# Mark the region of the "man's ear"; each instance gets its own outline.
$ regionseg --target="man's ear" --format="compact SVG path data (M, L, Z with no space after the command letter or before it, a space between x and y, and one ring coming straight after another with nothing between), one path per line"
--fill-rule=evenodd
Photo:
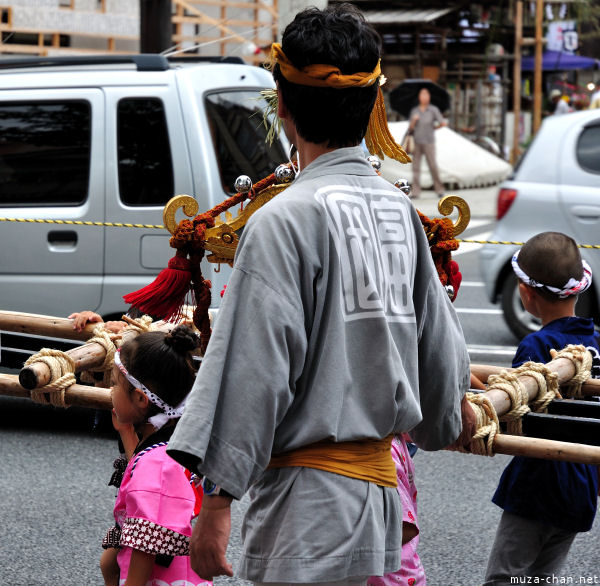
M288 109L283 101L280 89L277 87L278 104L277 113L278 117L283 120L285 119L289 119L290 115Z

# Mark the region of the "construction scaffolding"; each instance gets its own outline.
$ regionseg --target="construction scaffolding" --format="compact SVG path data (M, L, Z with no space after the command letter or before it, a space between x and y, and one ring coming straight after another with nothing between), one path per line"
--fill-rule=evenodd
M0 54L50 56L69 54L120 54L137 53L140 49L140 1L136 0L28 0L0 1ZM278 29L278 0L256 0L240 1L218 0L172 0L172 50L184 55L239 56L252 63L263 61L265 54L262 50L276 40Z

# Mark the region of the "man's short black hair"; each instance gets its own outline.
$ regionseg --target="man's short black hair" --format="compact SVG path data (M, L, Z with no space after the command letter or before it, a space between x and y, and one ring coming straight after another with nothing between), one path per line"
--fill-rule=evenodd
M379 59L381 42L378 34L366 21L362 13L349 3L323 9L309 8L297 14L294 20L285 29L282 40L282 48L287 57L297 69L313 64L335 65L345 74L374 71ZM300 136L307 141L335 148L358 145L364 136L377 94L378 82L369 87L340 89L309 87L287 82L276 64L273 74L279 86L283 101L289 112Z

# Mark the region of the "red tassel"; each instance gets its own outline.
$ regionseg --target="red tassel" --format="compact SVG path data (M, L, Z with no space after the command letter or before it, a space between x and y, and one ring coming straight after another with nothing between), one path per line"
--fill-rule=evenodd
M168 320L179 315L191 285L191 262L185 257L176 255L168 262L168 267L162 270L153 282L138 291L127 294L123 297L126 303L135 307L156 319Z

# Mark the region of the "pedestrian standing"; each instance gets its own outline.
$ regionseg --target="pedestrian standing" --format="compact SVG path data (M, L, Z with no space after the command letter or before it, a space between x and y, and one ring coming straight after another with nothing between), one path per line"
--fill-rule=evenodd
M439 198L444 195L444 186L440 178L436 159L434 130L446 126L446 122L438 108L431 104L431 96L428 88L422 88L418 95L419 104L411 110L409 118L409 133L413 134L414 150L412 156L413 179L412 188L412 196L416 198L420 196L421 190L420 180L421 160L424 155L434 183L434 189Z

